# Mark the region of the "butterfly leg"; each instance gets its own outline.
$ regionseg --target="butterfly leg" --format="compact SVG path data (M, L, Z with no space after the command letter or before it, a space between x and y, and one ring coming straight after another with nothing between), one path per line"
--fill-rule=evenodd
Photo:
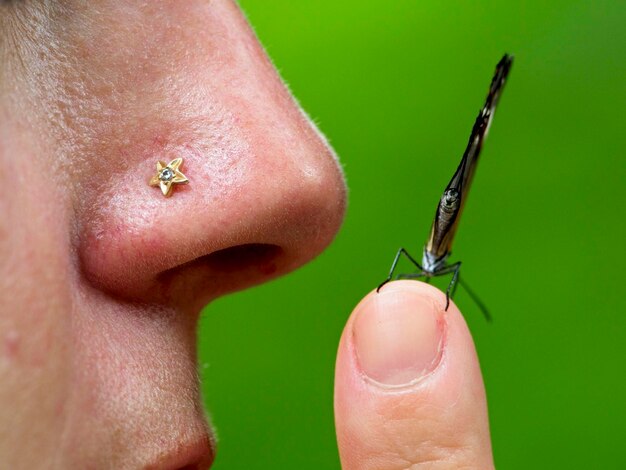
M447 266L436 272L436 276L454 273L446 292L446 312L449 306L449 299L454 297L456 290L458 284L462 285L466 291L479 308L488 322L492 322L492 317L484 304L473 291L466 282L464 282L460 276L460 270L461 262L460 262Z
M434 273L438 276L453 273L452 278L446 290L446 304L445 311L448 311L451 295L451 291L453 296L456 289L456 284L459 277L461 264L460 260L459 262L446 266L439 270Z
M449 285L446 291L446 307L446 312L449 306L451 288L453 296L456 289L456 284L459 277L460 273L461 262L458 262L450 267L455 267L453 276Z
M413 264L421 271L423 271L422 267L404 248L400 248L396 254L390 269L389 274L385 281L384 281L376 288L378 293L384 285L392 280L395 269L401 255L403 255Z
M451 291L450 296L451 299L454 299L456 294L456 291L458 286L461 281L460 272L459 273L457 277L457 281L454 284Z

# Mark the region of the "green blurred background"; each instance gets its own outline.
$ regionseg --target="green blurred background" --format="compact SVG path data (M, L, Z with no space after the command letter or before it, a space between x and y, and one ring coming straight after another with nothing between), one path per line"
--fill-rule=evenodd
M204 395L220 440L215 469L339 469L332 406L335 351L344 323L355 304L385 276L396 249L402 245L419 256L439 197L459 161L478 109L482 105L495 64L505 51L515 53L516 61L491 130L457 236L453 258L463 260L463 275L493 312L496 321L488 325L464 291L459 288L456 300L473 331L486 383L496 464L502 469L626 469L626 304L624 300L625 222L626 3L617 1L491 1L241 0L241 4L283 77L341 156L350 189L350 202L345 223L335 242L321 257L288 277L214 302L204 313L201 324L200 361Z

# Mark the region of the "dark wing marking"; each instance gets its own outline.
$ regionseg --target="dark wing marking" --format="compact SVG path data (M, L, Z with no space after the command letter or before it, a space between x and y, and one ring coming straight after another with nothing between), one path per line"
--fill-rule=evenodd
M506 53L496 66L496 70L489 89L485 104L479 112L475 122L465 151L458 168L451 180L446 189L455 188L461 195L463 201L469 189L483 143L488 133L493 117L494 113L513 62L513 57Z

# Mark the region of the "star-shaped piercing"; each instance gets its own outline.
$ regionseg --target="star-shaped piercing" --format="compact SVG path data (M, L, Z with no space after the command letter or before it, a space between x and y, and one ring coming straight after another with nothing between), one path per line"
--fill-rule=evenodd
M157 161L157 174L152 177L150 181L150 186L159 186L164 196L168 197L171 195L172 189L174 184L187 184L188 180L184 174L178 170L184 160L181 158L176 158L166 165L163 161Z

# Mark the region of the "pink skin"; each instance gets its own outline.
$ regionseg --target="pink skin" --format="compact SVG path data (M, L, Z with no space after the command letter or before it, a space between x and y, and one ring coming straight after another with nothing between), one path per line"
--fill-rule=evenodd
M0 196L0 286L4 294L0 309L0 463L10 469L157 469L208 468L214 458L213 439L199 397L196 370L196 323L199 310L216 297L280 276L314 258L332 241L344 215L346 190L334 152L289 95L237 7L231 0L194 0L186 1L53 0L0 2L0 166L3 174ZM371 402L363 401L357 363L348 359L344 336L338 360L338 422L340 447L345 468L367 449L368 434L346 425L359 402L369 414ZM148 185L158 160L168 161L183 156L182 170L191 182L175 188L172 197L164 198L159 189ZM485 405L477 364L470 364L478 389L477 400ZM358 391L359 400L345 407L341 398ZM486 423L486 410L479 407L479 421Z
M0 407L0 460L10 468L41 468L42 460L57 468L177 468L212 461L211 437L197 393L195 329L199 309L217 296L277 277L315 257L331 241L342 220L345 203L344 181L331 149L292 100L236 6L228 1L199 2L122 2L112 1L51 3L47 11L33 3L3 5L1 31L13 30L22 35L2 37L2 68L0 114L0 161L11 177L3 179L0 226L2 291L11 293L0 314L0 403L13 405ZM146 183L156 170L156 161L182 157L190 185L176 188L170 199Z
M493 469L484 387L474 346L462 314L453 303L445 312L445 295L430 285L414 281L398 281L386 285L378 295L374 290L358 305L346 326L339 345L335 382L335 408L337 432L343 470L365 470L407 468L458 469ZM397 317L405 315L405 319L398 322Z

